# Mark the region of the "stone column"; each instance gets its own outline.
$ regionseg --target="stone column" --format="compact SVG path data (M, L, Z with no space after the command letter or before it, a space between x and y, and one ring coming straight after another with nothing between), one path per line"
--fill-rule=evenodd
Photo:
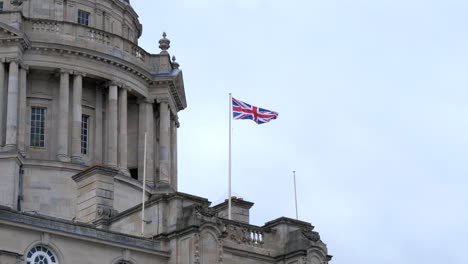
M160 120L160 131L159 138L160 136L159 147L159 183L157 184L164 185L170 185L170 167L171 169L170 160L171 154L170 143L171 139L170 132L170 111L168 102L163 101L159 104Z
M107 147L107 152L108 161L107 159L108 166L113 168L117 168L118 164L117 146L118 144L118 101L117 103L118 97L118 86L114 83L109 83L108 104L108 123L109 125L107 138L108 142Z
M102 164L103 162L103 128L104 124L103 115L103 92L101 88L97 86L96 90L96 94L95 117L95 135L94 156L96 163Z
M11 60L9 67L8 92L7 103L8 101L7 110L7 117L6 138L6 142L5 146L9 149L17 149L17 135L18 131L17 127L18 121L18 109L19 87L19 63L15 60Z
M171 121L171 186L176 192L177 190L178 183L177 172L177 130L179 126L178 120L178 116L173 116L173 118Z
M119 100L119 133L118 138L119 138L118 142L119 150L119 167L122 172L127 175L130 176L128 169L127 162L127 157L128 153L127 148L127 110L127 88L123 87L120 91Z
M20 78L19 101L19 109L18 132L18 148L20 152L24 157L25 154L25 148L26 128L26 124L27 120L26 116L27 100L27 76L28 66L22 65L20 72Z
M6 93L5 78L5 67L3 61L0 61L0 147L4 146L3 145L4 139L4 113L5 113L4 109L5 109L4 105L6 101L5 100Z
M155 176L154 169L154 122L154 118L153 103L145 99L141 99L138 103L139 103L139 120L138 153L138 180L143 181L144 145L144 137L145 133L147 134L146 155L146 182L151 185L155 183L154 176Z
M73 88L73 97L72 102L73 106L72 133L72 150L71 159L73 163L77 163L82 164L83 160L81 156L81 137L82 115L82 86L83 78L85 74L77 72L74 73Z
M63 162L70 162L70 159L68 151L69 127L69 81L69 77L72 72L62 69L60 71L59 106L59 113L57 140L58 140L57 149L57 159Z

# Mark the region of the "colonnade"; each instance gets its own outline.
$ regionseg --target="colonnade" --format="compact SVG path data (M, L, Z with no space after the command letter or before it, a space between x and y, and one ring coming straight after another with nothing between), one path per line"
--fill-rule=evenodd
M139 181L143 178L142 172L143 164L144 134L147 133L147 176L148 182L162 185L170 185L175 189L177 185L177 132L178 122L176 114L172 114L168 99L158 100L157 104L146 98L142 98L137 101L139 105L138 152L138 163ZM96 94L94 136L95 140L94 145L89 147L89 152L93 152L93 163L102 163L110 167L120 169L124 174L129 175L128 164L128 92L130 88L116 82L109 81L102 87L96 88ZM65 69L61 69L58 99L57 128L57 136L51 140L56 140L56 157L58 161L83 164L83 156L81 152L83 81L85 73ZM5 138L4 150L17 150L21 152L25 152L26 126L26 85L28 68L16 60L7 60L9 70L7 75L4 62L0 63L0 98L7 96L6 116L0 106L0 124L6 123L5 136L0 128L0 145L2 143L1 139ZM155 105L159 114L159 123L155 124ZM102 88L107 89L107 93L103 93ZM69 86L72 80L73 89ZM103 110L105 103L106 111ZM72 100L70 106L70 95ZM154 131L157 126L158 131Z

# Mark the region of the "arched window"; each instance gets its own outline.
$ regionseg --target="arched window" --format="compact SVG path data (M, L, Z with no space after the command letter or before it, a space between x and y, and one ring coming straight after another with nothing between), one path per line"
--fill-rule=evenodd
M122 260L120 261L119 261L115 264L130 264L132 263Z
M37 246L33 248L32 248L27 255L27 264L57 264L59 263L57 258L53 252L47 248L42 246Z

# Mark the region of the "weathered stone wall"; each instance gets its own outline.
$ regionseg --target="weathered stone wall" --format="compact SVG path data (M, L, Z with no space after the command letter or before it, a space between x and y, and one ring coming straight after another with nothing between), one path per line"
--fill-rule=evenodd
M73 23L77 23L77 19L78 10L82 10L90 13L89 20L89 26L101 30L124 37L136 43L141 33L141 26L138 21L138 17L132 8L127 4L119 0L86 0L69 1L45 0L30 0L24 2L20 9L26 17L37 19L42 19L62 21ZM4 10L17 10L9 4L9 1L5 1Z
M68 168L63 168L61 164L54 164L57 166L46 166L40 163L29 163L23 167L24 172L23 179L23 200L20 207L24 211L36 211L46 215L52 216L65 219L71 219L75 217L76 195L77 190L75 182L71 178L80 168L76 166L71 166Z
M7 259L16 259L16 256L20 256L24 261L28 252L32 247L40 245L44 246L53 251L61 264L72 263L77 264L100 263L107 263L111 264L124 259L133 263L140 264L147 263L162 264L168 262L169 254L153 243L135 238L129 238L124 242L121 235L107 232L101 232L86 226L81 226L77 228L70 223L55 222L51 220L33 218L22 215L13 216L16 219L8 219L13 215L0 209L0 260ZM22 224L21 222L31 222L33 219L34 227ZM8 252L8 254L2 254L2 252ZM1 263L11 263L9 262L0 262ZM14 264L17 262L10 262Z

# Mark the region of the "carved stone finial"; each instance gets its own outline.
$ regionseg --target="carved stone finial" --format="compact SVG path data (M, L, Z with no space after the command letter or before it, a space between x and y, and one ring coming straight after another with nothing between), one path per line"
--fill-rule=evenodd
M176 58L174 55L172 58L172 64L175 69L179 69L180 65L177 61L176 63Z
M160 53L166 53L167 51L170 47L170 40L166 38L167 34L164 32L162 36L163 36L163 38L159 40L159 45L160 43L159 48L163 51Z

